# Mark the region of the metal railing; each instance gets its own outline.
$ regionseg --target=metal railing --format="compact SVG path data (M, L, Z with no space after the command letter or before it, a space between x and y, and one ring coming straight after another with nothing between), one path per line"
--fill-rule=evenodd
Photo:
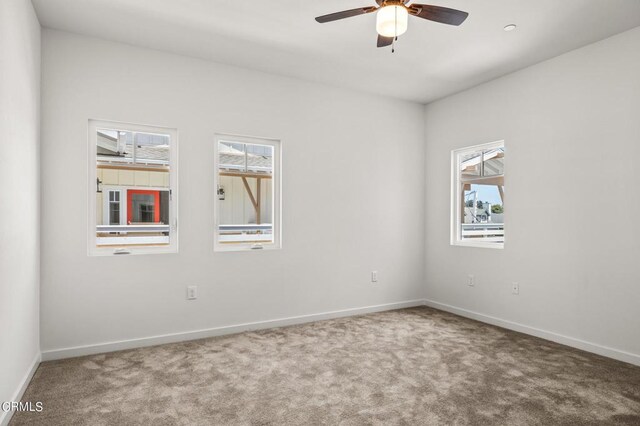
M135 224L133 225L96 225L97 232L102 233L111 233L115 232L122 233L146 233L165 232L169 232L170 228L169 225L163 224Z
M97 241L98 245L154 244L169 244L169 238L170 226L163 224L137 224L133 225L96 225ZM218 229L220 233L219 241L229 243L262 242L268 242L273 241L273 224L241 224L239 225L219 225Z
M269 242L273 241L273 224L242 224L240 225L218 225L219 233L219 243L237 243L260 242Z
M504 223L474 223L472 224L462 224L461 235L462 239L477 239L488 242L504 242Z
M152 245L169 244L169 238L170 226L165 224L137 224L133 225L96 225L97 240L96 243L102 246L135 244L138 245Z

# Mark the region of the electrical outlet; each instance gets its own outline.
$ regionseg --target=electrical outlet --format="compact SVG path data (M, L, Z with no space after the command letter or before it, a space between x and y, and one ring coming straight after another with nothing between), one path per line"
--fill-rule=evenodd
M468 276L468 280L467 282L468 286L475 286L475 276L470 274Z
M519 294L519 283L517 282L513 282L512 285L512 294L517 295Z
M376 271L372 271L371 274L371 282L374 283L378 282L378 272Z
M193 300L197 299L197 286L188 286L187 289L187 300Z

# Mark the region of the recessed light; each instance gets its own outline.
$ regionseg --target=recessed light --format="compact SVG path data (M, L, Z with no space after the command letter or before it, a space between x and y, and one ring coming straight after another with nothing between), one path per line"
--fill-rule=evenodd
M509 32L514 30L518 27L517 26L516 24L509 24L504 27L504 31Z

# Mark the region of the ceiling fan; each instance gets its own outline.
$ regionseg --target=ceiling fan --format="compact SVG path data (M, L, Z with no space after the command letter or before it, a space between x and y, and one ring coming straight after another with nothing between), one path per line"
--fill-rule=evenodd
M391 45L398 37L406 32L408 25L408 16L410 15L436 22L457 26L461 25L468 17L468 13L461 11L444 7L414 3L406 4L411 0L376 0L377 6L375 6L352 9L316 17L315 20L320 23L325 23L360 15L377 12L376 27L378 34L377 47L383 47Z

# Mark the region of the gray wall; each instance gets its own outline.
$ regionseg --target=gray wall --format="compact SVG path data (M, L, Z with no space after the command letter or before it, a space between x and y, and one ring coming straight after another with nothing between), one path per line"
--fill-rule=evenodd
M43 170L42 265L42 349L46 351L295 316L419 299L423 296L424 134L422 105L392 100L165 53L45 29L43 40ZM87 120L93 118L174 127L179 130L179 254L100 257L87 257ZM282 139L283 159L283 249L274 251L213 253L213 173L214 134L218 132ZM186 285L199 285L199 300L185 301ZM380 281L375 285L370 282L370 271L379 270Z
M433 301L563 336L595 344L590 348L613 349L640 362L640 289L637 266L640 255L640 234L637 221L640 205L638 167L640 150L640 27L428 105L426 109L426 198L429 206L426 218L426 297ZM450 205L450 153L453 149L502 139L506 142L505 209L506 242L504 250L452 247L449 243ZM476 287L466 286L466 274L476 274ZM512 281L520 282L520 295L511 295Z
M40 179L39 163L40 79L40 27L29 0L3 0L0 4L0 139L2 147L0 158L0 180L2 184L2 200L0 204L0 323L2 330L0 337L0 401L10 401L15 398L35 360L39 358L39 251ZM8 417L6 413L0 412L0 425Z

